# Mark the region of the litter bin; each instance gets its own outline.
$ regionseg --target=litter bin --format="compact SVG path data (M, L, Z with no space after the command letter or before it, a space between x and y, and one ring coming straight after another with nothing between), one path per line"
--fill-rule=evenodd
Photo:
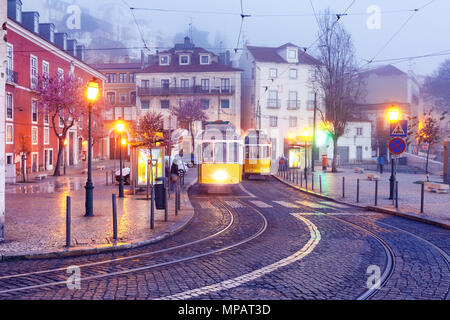
M166 193L165 178L161 177L156 179L155 190L155 199L156 209L160 210L164 210L166 207L166 199L167 195Z

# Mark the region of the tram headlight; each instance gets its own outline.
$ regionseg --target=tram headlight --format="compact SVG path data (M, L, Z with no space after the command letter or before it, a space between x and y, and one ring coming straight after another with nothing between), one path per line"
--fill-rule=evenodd
M228 175L226 171L224 170L218 170L214 172L213 177L214 181L219 182L224 182L228 177Z

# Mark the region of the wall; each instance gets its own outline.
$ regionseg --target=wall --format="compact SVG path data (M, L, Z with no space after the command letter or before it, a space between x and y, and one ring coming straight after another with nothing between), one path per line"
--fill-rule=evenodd
M4 226L5 218L5 148L5 92L6 60L6 44L3 38L3 32L0 31L0 242L4 240L5 236L5 230ZM7 1L0 1L0 25L7 21Z

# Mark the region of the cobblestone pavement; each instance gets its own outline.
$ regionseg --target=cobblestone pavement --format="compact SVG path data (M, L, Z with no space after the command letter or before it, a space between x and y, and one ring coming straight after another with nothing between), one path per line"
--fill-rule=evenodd
M162 242L133 250L74 259L10 262L0 263L0 299L356 299L367 293L373 284L373 273L367 271L378 269L383 276L380 289L372 292L372 299L445 299L448 295L450 277L448 261L444 257L450 250L449 231L404 219L323 201L301 193L269 177L268 181L253 180L244 182L242 188L227 194L209 194L196 187L191 188L190 197L197 214L190 226L175 236ZM69 289L66 282L71 275L66 272L68 266L79 266L81 278L80 288L69 278L69 283L76 288ZM392 268L390 268L389 252L392 252Z

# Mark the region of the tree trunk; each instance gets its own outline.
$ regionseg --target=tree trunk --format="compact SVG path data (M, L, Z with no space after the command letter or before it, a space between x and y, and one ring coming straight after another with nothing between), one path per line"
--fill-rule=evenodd
M338 159L337 142L338 138L334 136L333 137L333 156L332 167L332 171L333 173L337 173L339 171L337 170L338 164Z
M61 175L60 172L60 168L62 160L63 150L64 152L64 142L65 138L61 137L58 137L58 142L59 148L57 158L57 160L53 176L58 177Z

